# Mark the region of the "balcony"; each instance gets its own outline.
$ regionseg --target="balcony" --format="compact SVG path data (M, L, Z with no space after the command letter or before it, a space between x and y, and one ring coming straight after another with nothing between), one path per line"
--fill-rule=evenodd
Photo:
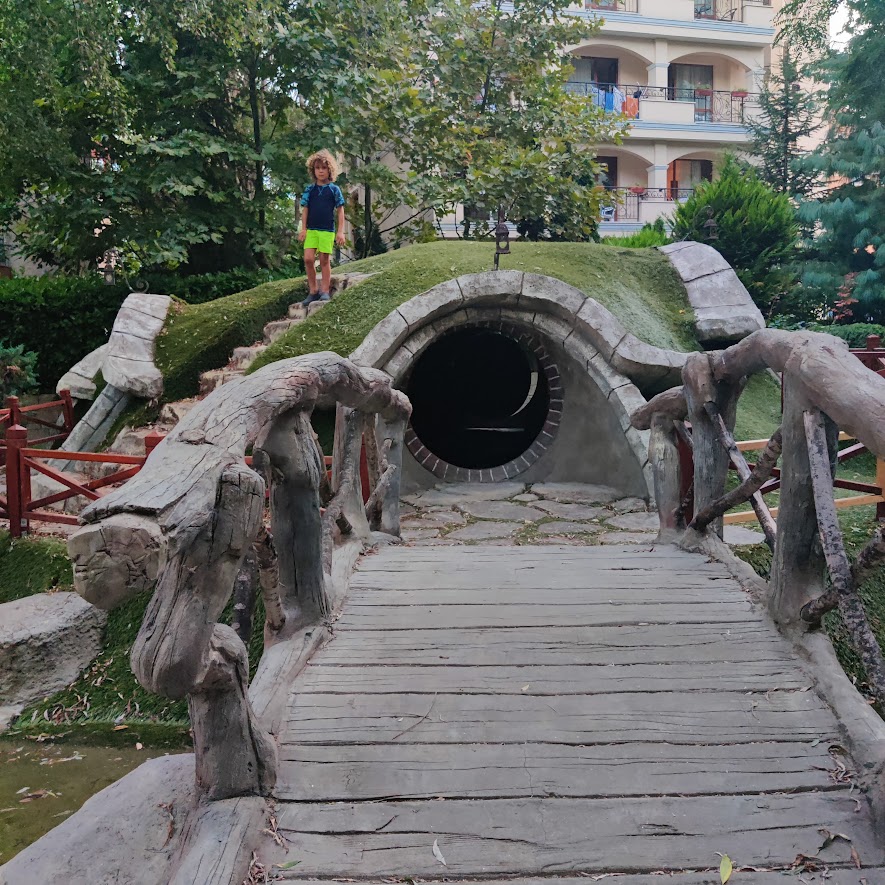
M772 0L694 0L694 19L728 22L744 22L766 26L770 26L772 11Z
M742 90L727 91L717 90L569 81L566 85L567 92L584 96L608 113L622 113L629 119L652 123L691 125L695 123L714 123L736 125L743 125L759 116L759 96Z
M602 35L656 37L703 42L723 40L732 45L762 46L770 45L774 35L773 28L774 13L773 0L669 0L665 3L660 0L574 0L569 11L573 15L603 19Z
M613 205L602 208L600 215L600 224L639 224L652 223L661 217L670 217L677 203L686 201L693 193L693 189L685 188L651 188L635 186L633 187L609 187L605 188L611 199Z
M639 0L584 0L584 9L603 12L613 12L638 14L639 10Z

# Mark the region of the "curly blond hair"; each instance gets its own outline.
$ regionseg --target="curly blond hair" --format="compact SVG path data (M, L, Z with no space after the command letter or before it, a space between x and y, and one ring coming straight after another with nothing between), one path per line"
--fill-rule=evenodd
M335 157L327 149L322 149L309 156L306 162L307 169L313 181L316 182L316 177L313 169L318 161L323 161L328 165L330 181L334 182L339 174L339 166Z

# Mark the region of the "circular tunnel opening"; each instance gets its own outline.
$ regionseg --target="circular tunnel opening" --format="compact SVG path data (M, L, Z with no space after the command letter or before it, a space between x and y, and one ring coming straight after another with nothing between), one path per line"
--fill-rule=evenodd
M522 470L541 453L532 449L544 428L551 429L551 381L558 392L559 373L541 346L527 335L499 324L498 328L480 327L460 327L443 335L427 347L415 363L406 387L413 409L411 421L410 448L422 464L439 476L447 465L470 470L481 470L503 466L523 457Z

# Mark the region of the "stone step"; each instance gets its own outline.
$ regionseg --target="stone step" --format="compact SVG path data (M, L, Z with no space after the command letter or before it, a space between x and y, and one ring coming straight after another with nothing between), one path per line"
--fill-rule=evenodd
M288 318L292 319L303 320L306 316L306 310L300 302L298 303L290 304L288 308Z
M298 319L286 318L267 323L264 327L264 341L265 345L269 345L273 343L283 335L291 328L302 321Z
M165 429L173 427L188 414L190 410L200 402L200 398L194 397L174 402L164 404L158 417L158 424L163 425L159 432L164 432Z
M228 368L231 369L247 369L262 351L266 349L267 345L260 343L248 346L238 347L234 349Z
M244 370L240 369L234 369L224 368L222 369L216 369L201 373L199 390L200 396L204 396L226 383L245 374Z

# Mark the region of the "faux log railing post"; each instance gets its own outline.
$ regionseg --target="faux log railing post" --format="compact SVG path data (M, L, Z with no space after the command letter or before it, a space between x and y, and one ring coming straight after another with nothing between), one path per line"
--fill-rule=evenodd
M210 799L269 793L274 781L275 757L271 738L258 730L246 693L249 672L247 649L234 630L217 622L230 598L244 557L256 543L259 577L267 609L266 642L282 639L329 616L324 568L319 494L325 471L309 420L316 402L339 402L364 414L377 412L402 429L411 409L407 399L382 372L360 368L332 352L280 361L221 387L196 406L153 451L140 472L126 484L94 502L81 515L82 525L68 541L77 592L94 604L107 610L150 588L155 588L131 656L134 673L147 689L171 698L188 697L194 732L199 794ZM263 530L265 476L271 485L272 533ZM249 448L253 449L253 469L244 463Z
M844 546L833 495L833 471L830 463L832 433L828 432L832 422L816 409L803 413L812 483L817 512L817 523L824 553L833 585L837 595L837 605L855 650L861 658L870 685L878 701L885 702L885 662L877 640L866 618L862 603L856 591L855 581Z
M661 532L674 532L684 528L681 510L682 490L680 458L674 419L656 412L652 417L649 444L649 460L653 468L653 481Z
M379 448L384 451L386 447L386 458L390 475L381 503L381 514L380 523L377 528L384 533L400 537L400 492L405 428L408 420L408 414L395 414L385 415L378 413L376 427L376 437Z
M782 426L782 454L780 500L777 521L778 540L774 552L770 582L771 587L770 606L772 614L777 622L785 625L799 622L801 608L810 600L820 595L825 587L826 564L820 544L804 424L804 411L810 407L801 392L796 389L790 373L784 373L784 408ZM828 434L831 438L836 430L830 421Z
M264 483L256 473L244 465L231 465L222 472L215 506L198 525L192 524L169 539L166 562L130 656L134 674L146 689L173 699L187 696L193 732L197 787L210 800L250 794L266 794L275 781L276 755L272 741L258 727L248 699L248 652L232 627L217 623L232 589L241 564L260 527L264 505Z
M336 409L336 416L332 470L332 483L333 499L357 536L364 539L369 536L369 528L364 509L360 471L360 463L365 415L360 411L339 404ZM335 513L332 518L337 519L339 514Z
M690 354L683 369L684 390L691 423L694 460L694 511L699 512L724 494L729 465L729 454L720 443L718 428L708 413L707 404L712 403L723 419L729 431L733 430L736 414L736 407L741 388L737 383L715 382L708 354ZM712 523L716 533L721 539L723 530L721 517Z
M287 413L277 420L262 443L259 453L267 458L271 489L271 520L273 528L273 545L277 558L277 594L284 617L284 626L273 639L285 638L303 625L329 616L329 605L323 567L323 532L319 498L321 475L325 469L314 443L309 413L298 409Z

